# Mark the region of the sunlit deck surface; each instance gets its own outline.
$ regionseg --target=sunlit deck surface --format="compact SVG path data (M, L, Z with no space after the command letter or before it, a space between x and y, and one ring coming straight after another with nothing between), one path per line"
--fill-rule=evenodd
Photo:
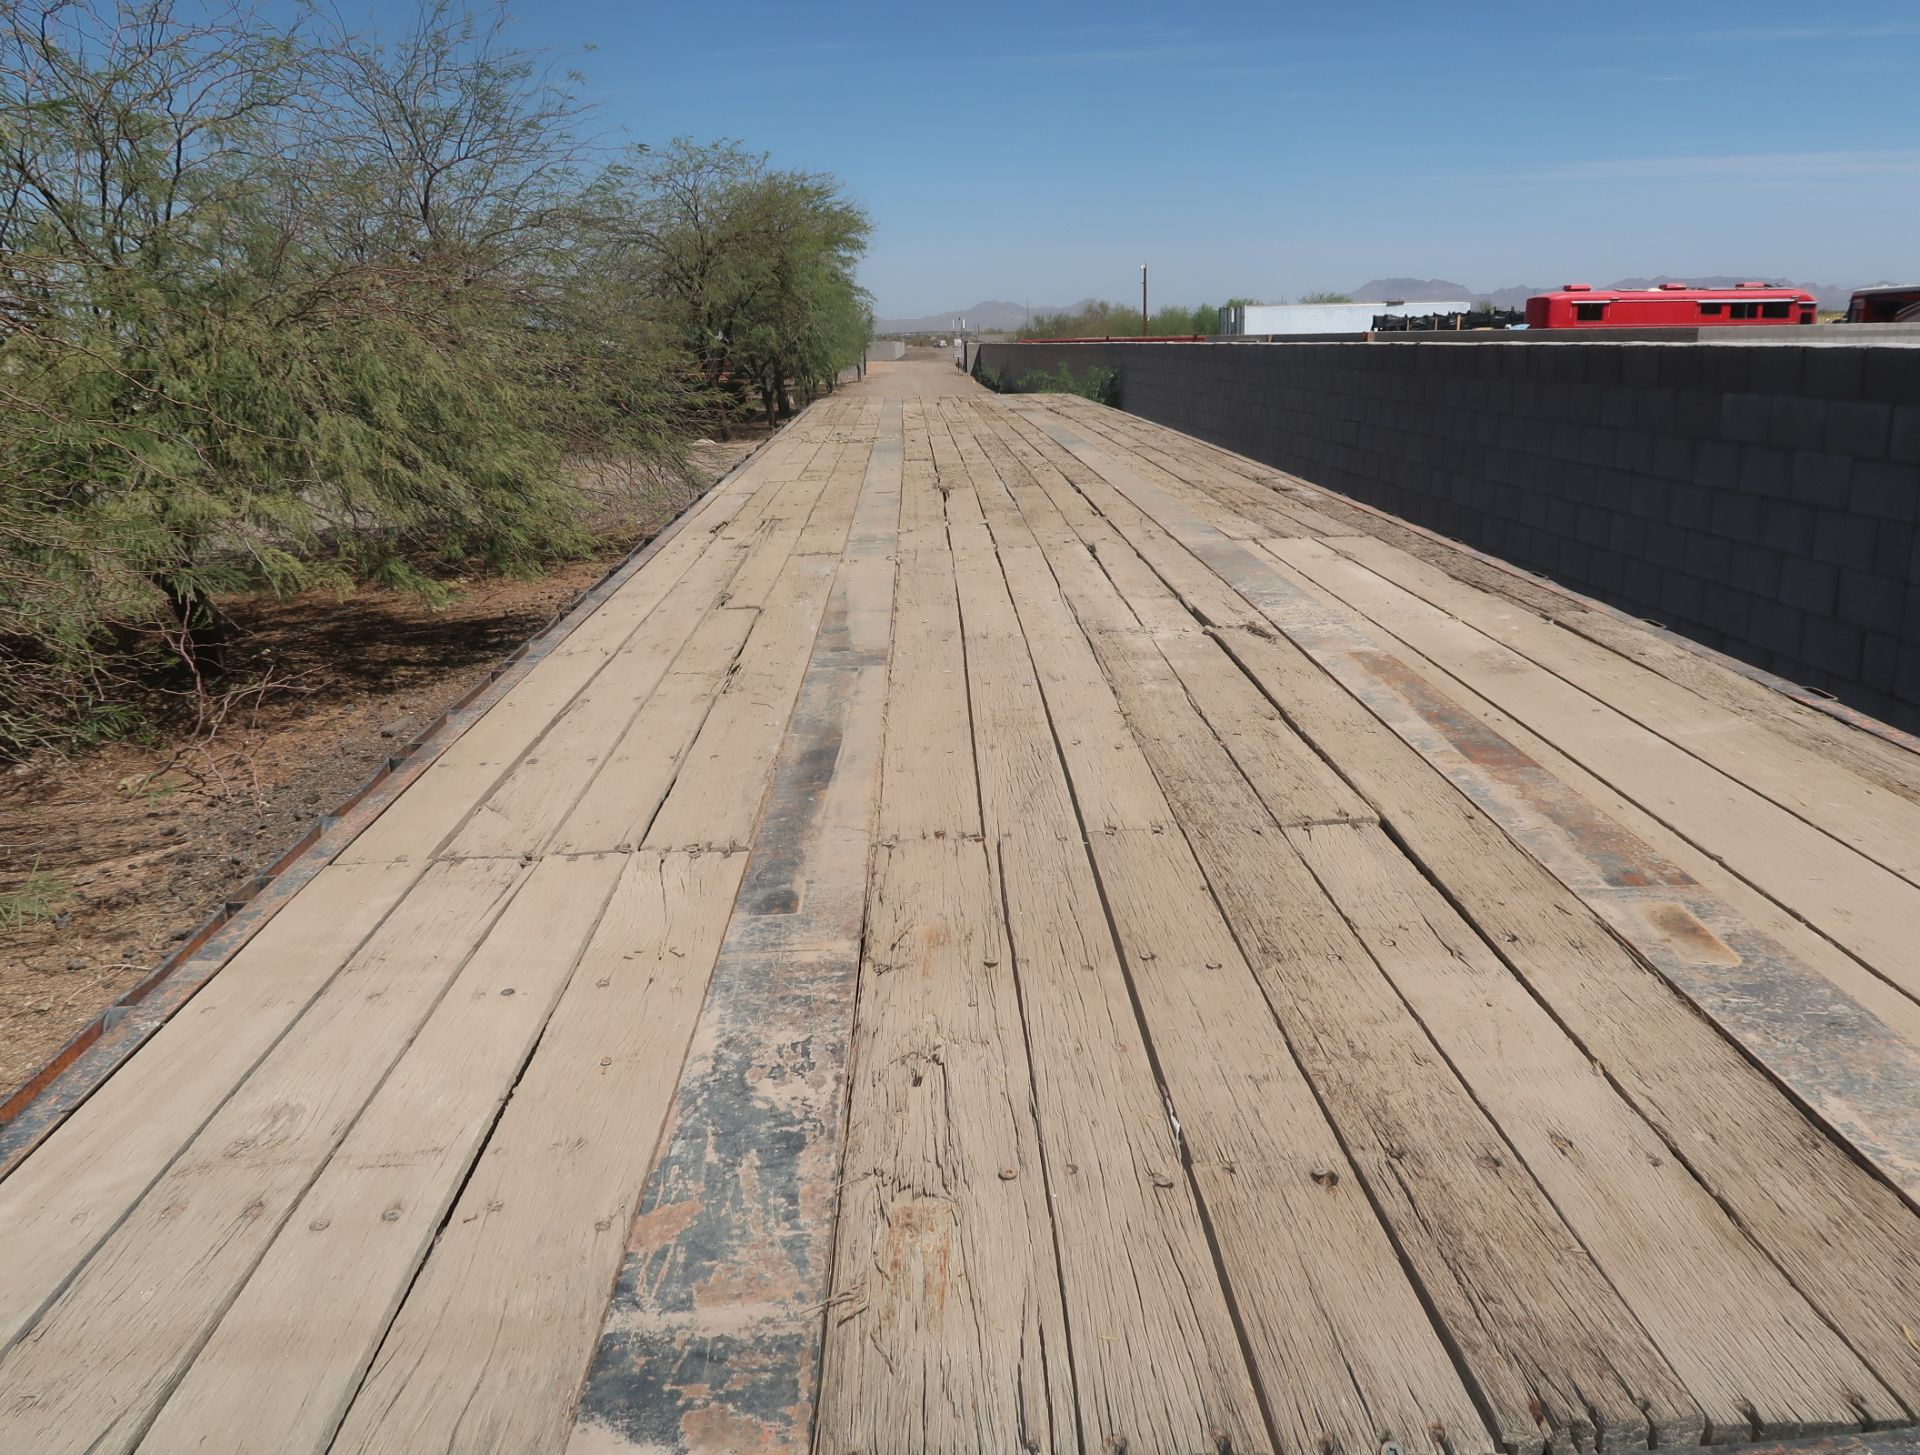
M0 1185L0 1451L977 1451L1428 1455L1764 1442L1909 1425L1920 1407L1920 755L1791 699L1659 634L1271 470L1078 398L988 395L945 364L896 363L815 405L725 481Z

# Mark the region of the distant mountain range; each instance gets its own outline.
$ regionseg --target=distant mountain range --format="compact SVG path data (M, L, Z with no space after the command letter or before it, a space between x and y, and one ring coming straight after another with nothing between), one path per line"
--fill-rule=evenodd
M877 318L874 328L878 334L943 333L951 329L955 318L965 318L970 331L1017 331L1030 316L1077 312L1096 300L1089 298L1072 304L1035 306L991 299L974 305L915 318ZM1402 277L1375 278L1348 292L1355 302L1474 300L1505 308L1521 308L1527 298L1560 285L1513 285L1490 290L1476 289L1445 279ZM1757 278L1813 293L1823 310L1843 310L1855 288L1872 284L1832 284L1788 282L1762 274L1749 275L1627 278L1605 283L1593 279L1596 287L1647 288L1679 280L1696 286L1723 287Z

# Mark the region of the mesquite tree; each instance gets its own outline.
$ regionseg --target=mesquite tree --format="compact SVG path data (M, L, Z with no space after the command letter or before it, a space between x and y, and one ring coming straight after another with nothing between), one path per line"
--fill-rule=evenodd
M730 146L717 147L726 226L707 237L704 204L666 195L674 176L654 158L614 163L588 140L573 78L505 42L503 13L433 0L386 40L351 35L314 16L276 24L267 11L148 0L0 0L0 753L118 722L157 669L193 696L218 666L226 594L372 581L433 592L436 562L516 570L590 545L570 461L615 459L655 473L679 469L687 426L723 389L809 389L857 354L866 334L852 274L866 224L825 179L774 172Z
M859 358L871 336L870 300L853 276L871 230L865 213L830 176L771 168L768 158L729 140L701 146L684 137L638 159L626 214L613 227L630 249L686 349L699 360L705 380L713 390L757 400L770 419L791 413L790 390L810 398Z

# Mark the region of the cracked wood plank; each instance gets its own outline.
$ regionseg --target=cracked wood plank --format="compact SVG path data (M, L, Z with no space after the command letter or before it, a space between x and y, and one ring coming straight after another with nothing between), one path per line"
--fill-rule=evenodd
M1082 1438L1088 1447L1252 1451L1269 1448L1267 1430L1212 1257L1197 1201L1146 1050L1084 848L1026 644L971 487L948 495L988 839L997 859L1013 948L1015 976L1033 1059L1035 1101L1050 1199L1062 1234L1059 1248Z
M186 1145L364 944L420 877L425 865L335 865L325 868L214 978L14 1172L0 1182L0 1237L9 1251L0 1271L0 1349L10 1346Z
M551 857L536 866L389 1073L264 1254L140 1442L142 1451L250 1450L269 1455L323 1453L569 979L623 867L621 856Z
M1734 1213L1887 1385L1912 1409L1920 1355L1906 1336L1920 1272L1912 1212L1887 1188L1787 1102L1709 1022L1693 1014L1579 903L1441 776L1442 764L1417 752L1417 738L1395 736L1362 686L1359 700L1252 612L1250 604L1110 485L1076 470L1140 552L1165 584L1198 609L1272 703L1365 793L1427 871L1471 914L1489 941L1650 1120L1666 1142ZM1290 619L1293 630L1310 635L1324 618L1311 610Z
M1252 967L1341 1138L1330 1150L1292 1133L1285 1141L1310 1157L1291 1169L1314 1187L1289 1223L1342 1196L1369 1220L1368 1191L1398 1243L1379 1239L1371 1263L1349 1237L1344 1258L1326 1216L1292 1256L1311 1268L1325 1258L1339 1270L1310 1300L1296 1292L1275 1307L1312 1303L1331 1312L1360 1396L1374 1412L1391 1405L1383 1390L1415 1413L1378 1437L1399 1439L1435 1418L1433 1392L1400 1384L1419 1363L1406 1352L1375 1362L1421 1305L1403 1289L1398 1313L1381 1284L1400 1281L1399 1255L1413 1267L1509 1448L1622 1449L1696 1441L1704 1426L1700 1408L1535 1181L1328 899L1251 786L1118 592L1088 554L1061 540L1050 557L1087 643L1082 671L1107 680L1200 863L1153 854L1154 836L1094 834L1092 844L1122 936L1151 962L1134 971L1140 995L1171 972L1202 980L1188 964L1201 937L1166 923L1162 905L1217 894L1237 939L1211 958ZM1292 1259L1223 1252L1232 1287L1283 1276ZM1193 1117L1175 1087L1175 1106L1194 1144L1195 1168L1280 1161L1275 1154L1202 1156ZM1590 1081L1585 1059L1549 1025L1541 1059ZM1212 987L1207 1019L1226 1026L1259 1019L1267 1004L1239 1005ZM1053 509L1046 497L1020 489L1021 507L1043 520ZM1253 1218L1235 1231L1254 1248L1272 1236ZM1348 819L1299 833L1378 832ZM1036 612L1027 624L1030 641L1048 631ZM1622 1107L1602 1106L1615 1120L1638 1121ZM1466 1433L1455 1422L1449 1440L1460 1449ZM1216 1180L1231 1189L1244 1174Z
M1912 883L1920 883L1920 806L1794 747L1774 732L1714 707L1661 676L1502 598L1466 585L1402 551L1372 538L1331 537L1326 544L1517 654L1570 683Z
M630 855L610 901L481 1159L383 1341L330 1448L332 1455L409 1455L422 1450L552 1450L565 1445L574 1400L599 1333L640 1188L653 1156L744 869L746 855L641 852Z
M487 859L431 868L398 909L198 1134L0 1365L0 1449L42 1452L131 1450L307 1189L525 877L521 865Z
M1076 1452L1079 1445L1053 1224L1035 1128L1031 1074L997 888L983 844L957 594L924 411L907 405L902 515L876 867L870 891L848 1119L849 1135L815 1450L825 1455L886 1450L911 1429L917 1449L963 1455L982 1450Z
M768 786L741 893L713 975L675 1102L671 1132L648 1180L568 1444L570 1450L801 1451L808 1445L831 1257L831 1229L841 1163L845 1063L865 898L889 651L900 472L899 405L890 404L880 424L827 605ZM709 803L719 791L759 793L731 759L691 765L676 790L704 782Z

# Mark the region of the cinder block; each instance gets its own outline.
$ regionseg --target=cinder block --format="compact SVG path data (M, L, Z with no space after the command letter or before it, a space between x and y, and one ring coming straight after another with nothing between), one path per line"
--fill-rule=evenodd
M1864 367L1860 393L1862 398L1896 405L1911 405L1920 400L1920 348L1879 346L1864 349Z
M1760 596L1775 597L1781 595L1784 557L1780 553L1755 546L1736 545L1731 550L1727 579L1735 587ZM1810 563L1830 571L1836 569L1821 563Z
M1847 570L1841 572L1836 613L1839 618L1860 626L1890 631L1898 629L1901 622L1907 589L1903 582L1865 572Z
M1650 345L1625 345L1616 350L1619 362L1619 378L1623 384L1642 389L1656 389L1660 382L1660 358L1668 346Z
M1878 574L1911 581L1920 586L1920 577L1910 572L1908 564L1916 536L1920 534L1920 526L1904 522L1882 520L1876 536L1872 569ZM1920 631L1915 637L1920 640Z
M1663 578L1658 603L1671 625L1677 620L1689 622L1703 621L1704 582L1680 572L1673 572Z
M1670 495L1673 487L1670 483L1644 476L1623 476L1627 484L1626 498L1630 509L1636 514L1652 520L1669 520L1671 512Z
M1646 557L1639 557L1629 561L1621 579L1617 597L1626 604L1626 608L1640 615L1658 615L1661 584L1668 573Z
M1765 442L1768 438L1769 423L1773 401L1766 396L1752 393L1737 393L1723 396L1720 401L1720 436L1733 444L1748 445Z
M1883 402L1847 398L1829 401L1826 412L1825 448L1858 459L1879 459L1887 454L1892 406Z
M1897 404L1892 407L1888 457L1900 463L1920 464L1920 393L1916 393L1915 402Z
M1839 569L1834 565L1795 554L1783 556L1779 592L1780 600L1798 610L1817 616L1829 616L1834 612L1837 600Z
M1670 433L1649 432L1653 443L1652 467L1655 473L1667 478L1679 481L1692 481L1695 475L1694 441L1683 436Z
M1646 527L1644 554L1648 560L1660 566L1676 571L1684 569L1687 557L1688 532L1678 527L1658 521L1648 521Z
M1744 639L1749 631L1749 611L1751 599L1747 594L1727 586L1709 581L1705 584L1700 618L1708 625L1734 639Z
M1791 490L1791 455L1760 444L1751 444L1740 447L1740 484L1745 491L1780 499L1788 498Z
M1864 376L1864 349L1826 345L1807 348L1802 363L1802 389L1811 396L1833 401L1851 401L1860 398Z
M1766 546L1794 555L1805 554L1811 549L1816 527L1816 513L1805 506L1771 500L1762 502L1760 540Z
M1615 512L1611 514L1606 540L1611 550L1622 555L1636 557L1644 555L1649 524L1645 519L1625 512Z
M1910 522L1920 518L1920 465L1899 464L1889 461L1871 461L1854 466L1850 499L1853 510L1878 517Z
M1891 691L1897 679L1898 661L1901 644L1896 638L1870 630L1864 636L1860 680L1869 687Z
M1712 492L1710 527L1714 533L1730 541L1749 542L1759 539L1761 503L1757 497L1733 489L1725 489Z
M1672 400L1672 420L1674 430L1694 438L1722 437L1725 423L1722 393L1697 390L1674 396Z
M1637 474L1652 474L1655 456L1653 441L1644 433L1633 430L1608 431L1614 441L1613 462L1619 468Z
M1817 559L1856 569L1870 569L1874 556L1874 539L1878 524L1874 518L1847 513L1824 511L1818 514L1812 550Z
M1789 604L1757 597L1749 605L1748 639L1756 645L1798 662L1801 645L1801 631L1807 614Z
M1849 503L1853 462L1848 456L1820 451L1800 450L1792 455L1792 497L1799 502L1818 507L1845 509Z
M1818 450L1825 438L1825 405L1823 401L1793 395L1777 396L1770 399L1766 414L1765 441L1783 448L1795 450Z
M1802 624L1801 652L1807 662L1843 682L1852 681L1858 677L1864 638L1863 630L1858 625L1829 618L1809 617Z
M1667 519L1673 523L1692 529L1705 530L1710 526L1712 515L1712 492L1702 486L1686 483L1673 483L1665 487L1667 495Z
M1712 351L1694 345L1669 345L1654 350L1658 359L1659 386L1671 391L1684 391L1705 387L1711 365L1703 356ZM1726 388L1736 387L1721 380L1715 387Z
M1755 393L1784 396L1798 394L1802 387L1802 367L1807 350L1801 347L1771 344L1760 344L1744 348L1749 386ZM1713 349L1731 346L1712 345Z
M1740 451L1736 446L1721 440L1703 440L1695 442L1692 460L1692 479L1697 483L1712 489L1724 489L1736 486L1739 482Z
M1725 582L1730 578L1733 544L1721 536L1707 532L1691 532L1688 537L1686 555L1686 568L1689 573L1709 582Z

